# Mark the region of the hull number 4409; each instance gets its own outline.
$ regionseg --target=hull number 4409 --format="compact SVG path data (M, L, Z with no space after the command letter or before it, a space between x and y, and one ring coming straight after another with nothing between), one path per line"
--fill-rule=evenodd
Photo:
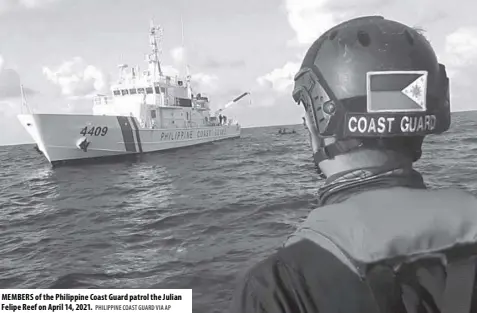
M80 132L80 134L84 136L88 135L93 136L104 136L106 135L108 131L108 127L104 126L105 127L98 127L92 126L94 127L89 127L85 126L87 127L82 128Z

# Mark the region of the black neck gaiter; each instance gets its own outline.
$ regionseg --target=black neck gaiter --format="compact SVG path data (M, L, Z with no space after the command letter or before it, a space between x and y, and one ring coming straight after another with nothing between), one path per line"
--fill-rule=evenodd
M420 189L426 189L426 186L420 173L411 168L390 168L381 167L379 168L372 168L356 170L345 173L342 173L329 177L324 184L319 190L318 194L319 200L319 206L341 202L353 195L366 191L384 188L399 187L404 187Z

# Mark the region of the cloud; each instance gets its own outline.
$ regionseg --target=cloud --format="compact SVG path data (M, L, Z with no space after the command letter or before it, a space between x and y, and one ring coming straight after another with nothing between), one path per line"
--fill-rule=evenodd
M475 87L474 81L477 74L477 27L462 27L450 34L446 36L444 53L442 54L442 58L448 70L448 74L450 78L451 86L451 105L453 111L470 110L477 110L477 106L475 102L477 95L474 91Z
M473 13L476 7L473 0L461 0L458 5L450 1L418 0L363 0L359 1L351 0L284 0L284 7L290 27L294 30L296 36L292 42L300 46L307 46L313 42L328 29L341 22L358 16L381 15L387 18L397 20L412 26L419 26L435 24L441 22L446 22L447 31L451 31L456 19L463 23L472 23L475 18ZM408 14L411 7L413 14Z
M20 88L21 82L19 74L14 70L10 69L5 66L5 62L2 56L0 54L0 100L3 100L11 98L17 98L21 96L21 90ZM36 91L26 87L23 88L25 95L31 95L36 93Z
M192 86L199 90L203 90L203 92L212 92L218 89L218 84L219 78L215 75L207 74L199 72L200 73L193 73L191 78L191 82Z
M46 5L52 4L56 2L58 2L61 0L20 0L20 2L24 7L29 8L35 8L40 7Z
M257 83L262 87L266 87L270 88L279 93L290 93L293 85L293 79L299 68L300 63L296 62L287 62L283 67L274 69L271 72L257 78Z
M161 63L161 68L164 75L171 76L176 76L180 75L180 71L174 67L169 65L162 65Z
M291 42L300 45L307 45L312 43L324 32L338 23L343 21L361 12L366 12L372 15L375 10L395 0L362 0L358 2L351 0L285 0L285 9L287 13L287 17L291 28L295 31L296 38Z
M63 63L55 69L51 69L48 67L43 67L43 73L47 79L60 88L62 95L72 98L90 97L94 94L108 92L109 86L109 81L108 76L103 73L100 69L92 65L87 64L81 57L76 57L71 60Z
M262 108L268 108L271 110L278 110L278 108L282 107L281 111L285 108L294 112L292 118L297 119L298 114L296 108L291 109L287 106L297 106L292 100L291 95L294 83L294 75L297 73L301 63L297 62L286 62L284 66L277 68L266 74L261 76L256 79L257 85L252 91L253 107Z
M15 10L24 8L25 9L34 9L39 8L59 1L61 0L0 0L0 13L5 12L11 10Z
M329 28L335 23L335 18L332 12L325 8L328 1L326 0L285 0L285 7L289 24L296 34L296 41L300 44L308 44L314 41L317 35L322 33Z
M18 5L22 6L29 9L36 8L53 3L58 1L60 0L17 0Z
M477 57L477 27L461 27L454 32L446 36L445 47L445 52L444 57L449 65L456 68L464 68L470 65L476 65Z
M17 98L21 96L21 91L20 87L21 83L19 74L15 70L11 69L5 69L0 69L0 99ZM37 92L24 86L23 90L26 95L31 95Z
M186 56L186 52L184 48L182 47L176 47L171 50L170 53L174 62L180 64L184 63L185 61Z

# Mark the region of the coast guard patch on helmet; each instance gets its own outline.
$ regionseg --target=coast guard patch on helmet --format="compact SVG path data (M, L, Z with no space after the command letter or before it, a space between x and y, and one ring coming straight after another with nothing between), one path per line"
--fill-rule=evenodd
M427 91L428 71L375 71L367 73L367 113L392 112L426 112L427 108Z
M428 111L427 103L428 71L374 71L367 73L366 80L367 86L366 109L366 113L352 113L350 112L346 113L344 135L352 137L378 137L401 136L416 136L430 134L435 132L438 125L438 117L434 114Z

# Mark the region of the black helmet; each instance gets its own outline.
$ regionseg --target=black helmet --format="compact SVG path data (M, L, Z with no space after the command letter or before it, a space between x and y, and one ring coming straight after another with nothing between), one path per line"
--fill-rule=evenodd
M363 146L376 149L392 149L410 153L415 162L420 158L422 142L425 135L441 133L449 129L450 123L449 81L444 65L438 63L435 53L429 42L419 31L397 22L385 19L379 16L370 16L353 19L338 25L324 33L309 49L295 78L294 99L298 104L303 104L311 121L310 132L315 135L319 147L314 147L314 158L316 164L326 159L333 159L336 155L343 154Z

